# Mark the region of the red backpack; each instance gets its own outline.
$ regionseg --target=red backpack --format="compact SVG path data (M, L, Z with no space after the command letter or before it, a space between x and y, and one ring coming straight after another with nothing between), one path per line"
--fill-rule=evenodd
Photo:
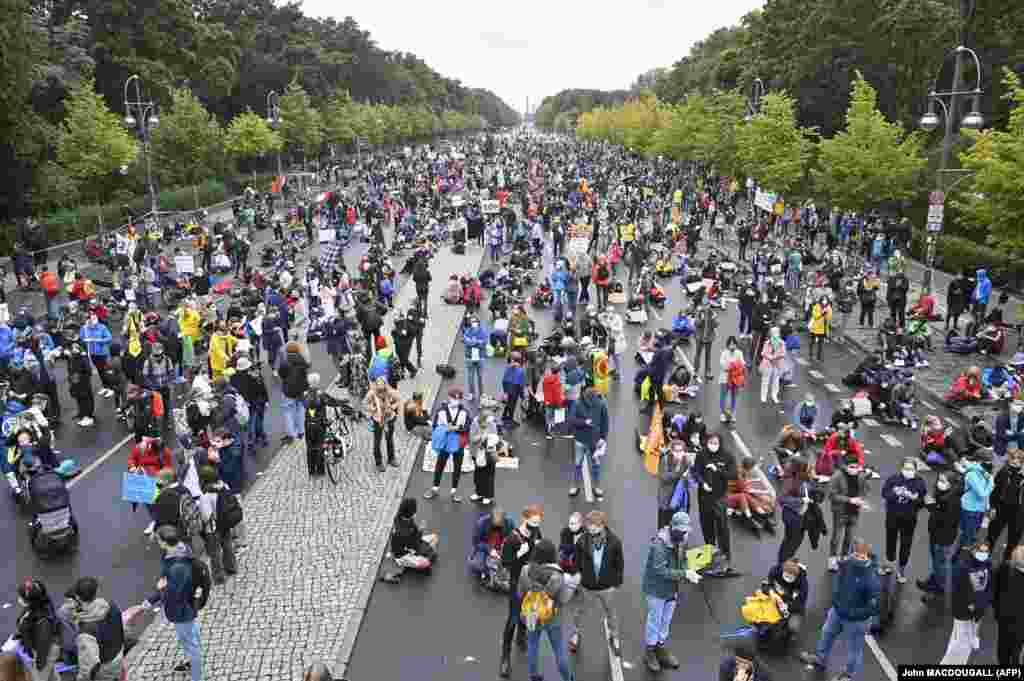
M727 371L727 381L729 386L738 387L744 387L746 382L746 370L744 364L738 361L734 361L729 364Z

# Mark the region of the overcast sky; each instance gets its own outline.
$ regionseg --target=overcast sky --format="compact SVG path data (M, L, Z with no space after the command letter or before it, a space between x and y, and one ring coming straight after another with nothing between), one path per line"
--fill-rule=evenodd
M521 0L515 3L463 0L424 3L417 0L304 0L303 11L314 16L353 17L383 49L413 52L444 76L461 80L464 85L490 89L522 113L528 96L533 110L542 98L567 88L627 89L638 74L656 66L669 66L687 53L691 45L717 28L735 24L748 11L763 5L763 0L617 0L579 1L561 0Z

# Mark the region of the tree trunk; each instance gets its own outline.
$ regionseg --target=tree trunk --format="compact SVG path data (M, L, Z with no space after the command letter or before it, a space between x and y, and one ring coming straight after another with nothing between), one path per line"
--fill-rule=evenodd
M196 211L201 208L200 203L197 185L192 185L194 197Z

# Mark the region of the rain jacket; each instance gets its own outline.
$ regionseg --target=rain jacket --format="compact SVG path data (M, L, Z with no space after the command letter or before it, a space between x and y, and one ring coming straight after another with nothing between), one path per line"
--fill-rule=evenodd
M974 302L987 305L991 294L992 284L987 275L987 270L980 269L976 271L977 281L972 298Z
M574 403L568 420L573 429L576 442L592 452L595 450L598 441L607 439L609 428L608 410L605 401L600 396L594 395L590 397L584 397ZM586 424L587 419L591 421L591 425Z
M78 681L90 680L97 681L115 681L120 678L123 655L123 651L107 664L100 664L100 646L95 636L79 631L77 636L78 670ZM97 598L84 605L79 617L79 624L86 624L99 623L106 619L110 609L110 604L105 599Z
M103 323L99 322L94 326L86 324L82 327L80 333L80 338L86 345L89 356L104 357L109 357L109 350L112 339L109 329Z
M7 323L0 324L0 358L10 358L14 353L16 345L14 331Z
M642 590L644 594L662 600L667 600L675 598L678 584L685 576L685 547L678 548L672 544L669 528L661 528L650 542L642 580Z
M976 462L969 462L966 466L964 481L964 491L960 501L962 510L970 512L984 512L990 509L990 496L994 487L994 479L985 472L980 463Z
M466 361L482 363L486 356L486 347L488 343L489 334L481 323L478 328L469 327L465 329L463 337L465 348L465 357ZM477 359L473 360L473 348L478 351Z
M842 619L850 621L864 621L877 614L879 607L880 584L877 573L877 559L874 557L865 564L852 558L848 558L840 562L839 570L834 579L832 593L832 606Z

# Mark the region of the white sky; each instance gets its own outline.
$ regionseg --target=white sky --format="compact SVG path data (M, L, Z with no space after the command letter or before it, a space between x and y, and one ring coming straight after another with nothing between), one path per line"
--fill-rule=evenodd
M668 66L687 54L691 45L718 28L735 24L748 11L763 5L763 0L617 0L578 1L564 0L520 0L514 3L465 0L426 2L419 0L304 0L302 8L310 16L343 18L351 15L382 49L412 52L445 77L460 79L465 86L491 89L521 113L529 96L531 110L536 108L542 98L567 88L627 89L639 74L657 66Z

